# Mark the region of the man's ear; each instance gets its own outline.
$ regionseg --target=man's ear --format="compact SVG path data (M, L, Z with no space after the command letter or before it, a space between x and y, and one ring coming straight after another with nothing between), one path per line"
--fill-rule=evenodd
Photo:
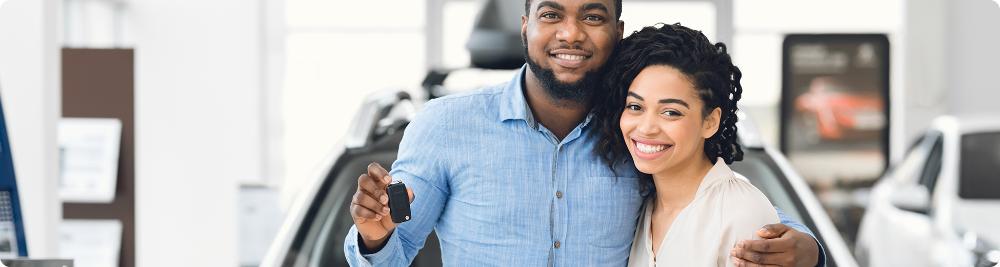
M713 136L719 129L721 121L721 109L717 107L713 109L709 115L705 117L703 124L703 128L702 133L703 138L707 139Z
M522 15L524 16L521 16L521 31L522 45L527 48L527 40L526 35L528 19L527 16Z
M617 40L620 40L624 38L624 29L625 23L624 21L619 19L617 24L618 36Z

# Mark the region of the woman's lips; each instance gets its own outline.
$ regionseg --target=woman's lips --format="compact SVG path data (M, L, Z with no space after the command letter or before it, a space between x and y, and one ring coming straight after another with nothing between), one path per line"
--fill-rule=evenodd
M661 156L667 151L673 147L673 145L661 142L647 141L641 141L634 139L632 139L635 149L635 155L641 159L650 160L657 158Z

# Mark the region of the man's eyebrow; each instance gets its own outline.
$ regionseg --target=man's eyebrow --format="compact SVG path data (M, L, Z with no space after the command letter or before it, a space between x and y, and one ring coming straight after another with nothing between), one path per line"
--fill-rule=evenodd
M631 96L636 98L640 100L644 100L644 98L635 93L630 91L629 93L628 91L628 96Z
M602 3L588 3L583 5L580 9L581 13L585 11L593 10L596 9L604 11L606 13L610 13L609 8L608 10L607 6Z
M666 104L672 103L679 104L687 108L691 108L690 107L687 102L686 102L682 100L673 98L668 98L670 99L662 99L658 101L659 103Z
M544 7L548 7L561 11L565 11L565 8L560 4L556 2L550 1L541 1L543 2L539 2L538 6L536 10L536 11L541 9Z

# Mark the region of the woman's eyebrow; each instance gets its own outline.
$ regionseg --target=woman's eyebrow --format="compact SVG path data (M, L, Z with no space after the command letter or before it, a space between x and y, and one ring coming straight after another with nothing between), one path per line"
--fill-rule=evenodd
M662 104L668 104L673 103L681 105L685 107L686 108L690 108L689 104L686 102L680 99L670 98L666 99L660 99L658 102Z
M644 98L635 93L630 91L629 93L628 91L628 95L636 98L642 101L644 100Z

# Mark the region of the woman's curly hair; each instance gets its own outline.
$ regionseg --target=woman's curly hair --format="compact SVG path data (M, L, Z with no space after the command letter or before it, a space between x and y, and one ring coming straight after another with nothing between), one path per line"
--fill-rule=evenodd
M607 67L605 90L594 100L597 131L593 132L599 136L596 151L613 170L616 163L624 163L630 158L619 123L621 115L624 109L626 96L630 85L639 73L648 66L659 65L669 66L675 68L685 75L693 84L704 105L703 116L708 116L716 107L721 109L720 125L718 131L704 142L704 152L713 165L719 156L728 164L742 160L743 152L737 141L737 103L742 94L741 71L734 65L723 43L712 44L703 33L677 24L671 25L659 24L641 29L620 42Z

